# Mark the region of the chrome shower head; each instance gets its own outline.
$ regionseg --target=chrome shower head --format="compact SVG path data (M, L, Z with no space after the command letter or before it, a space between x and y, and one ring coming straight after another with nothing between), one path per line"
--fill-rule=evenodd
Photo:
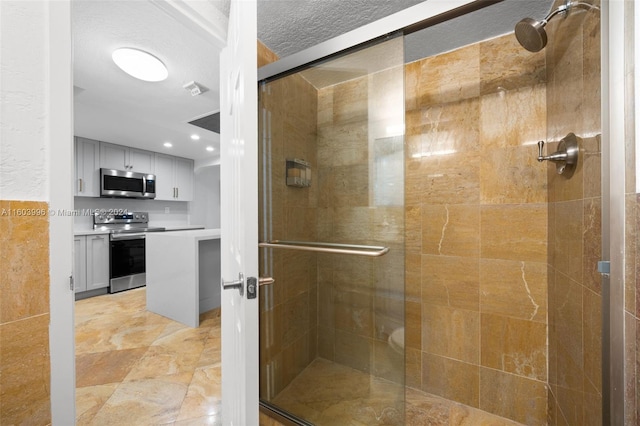
M566 0L566 2L547 15L544 19L540 21L529 18L525 18L518 22L515 27L515 35L519 43L527 50L533 52L537 52L543 49L547 43L547 34L544 28L552 17L558 14L567 15L572 5L571 0Z
M537 21L531 18L524 18L515 25L515 35L519 43L527 50L531 52L537 52L543 49L547 43L547 35L544 28L547 22L546 20L541 21Z

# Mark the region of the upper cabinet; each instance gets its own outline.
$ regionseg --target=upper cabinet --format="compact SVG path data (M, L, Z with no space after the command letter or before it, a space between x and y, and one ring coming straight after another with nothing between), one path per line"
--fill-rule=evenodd
M95 197L99 197L100 193L99 184L99 178L100 144L98 141L77 137L75 139L75 169L74 192L74 196Z
M174 175L176 190L176 199L180 201L193 201L194 172L194 161L189 159L175 157Z
M153 152L102 142L100 145L100 164L102 168L112 169L136 172L148 174L153 174L155 171L154 156Z
M155 155L156 193L156 200L188 201L192 201L193 197L194 164L193 160L156 153Z
M137 172L156 175L156 200L192 201L193 197L194 177L194 160L162 154L79 137L75 137L75 171L74 196L100 197L100 168Z

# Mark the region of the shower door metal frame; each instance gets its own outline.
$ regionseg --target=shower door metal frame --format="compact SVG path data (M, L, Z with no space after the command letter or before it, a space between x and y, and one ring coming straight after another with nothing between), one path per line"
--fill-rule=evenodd
M602 148L602 249L603 261L610 261L610 274L603 274L602 281L603 305L603 333L602 337L603 351L603 390L603 426L622 426L625 422L625 249L625 209L626 175L625 143L628 136L625 130L625 60L630 59L625 57L625 34L627 30L625 16L626 1L610 0L603 0L601 7L601 50L602 126L603 141ZM611 173L620 170L624 172Z
M610 261L611 272L602 276L603 300L602 360L603 364L602 401L603 425L623 426L625 417L624 383L625 379L624 363L625 335L624 329L625 205L625 174L611 174L611 170L625 170L625 75L625 56L623 48L625 39L625 0L602 0L601 11L601 47L602 133L603 137L602 158L602 260ZM258 84L280 78L307 68L319 62L368 47L400 33L406 35L505 0L452 0L448 1L426 1L357 29L281 59L258 69Z
M368 47L396 33L401 32L406 35L474 11L499 3L505 0L443 0L438 1L425 1L376 21L306 49L264 66L258 69L258 83L279 78L299 71L306 68L319 61L325 60L341 54L350 53L360 49Z

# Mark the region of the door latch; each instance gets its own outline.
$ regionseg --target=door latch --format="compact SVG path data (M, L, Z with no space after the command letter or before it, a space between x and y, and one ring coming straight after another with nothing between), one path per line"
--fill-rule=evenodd
M258 287L257 283L257 279L254 277L249 277L247 280L247 299L253 299L257 297L257 287Z

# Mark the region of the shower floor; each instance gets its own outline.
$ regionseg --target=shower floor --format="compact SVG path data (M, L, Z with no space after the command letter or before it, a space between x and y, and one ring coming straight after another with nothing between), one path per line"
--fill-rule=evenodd
M521 424L489 413L410 388L406 388L406 420L402 415L404 404L404 388L397 384L324 359L316 359L281 392L272 402L279 407L318 426L421 425L437 426L468 425L521 426Z

